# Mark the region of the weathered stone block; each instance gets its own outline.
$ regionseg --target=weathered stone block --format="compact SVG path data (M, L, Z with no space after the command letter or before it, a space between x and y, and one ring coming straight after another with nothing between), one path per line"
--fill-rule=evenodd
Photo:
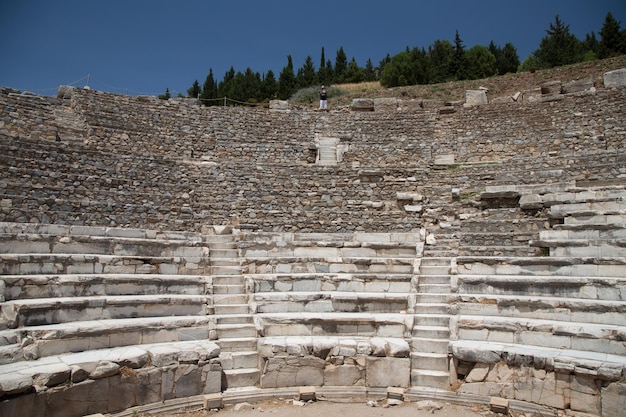
M490 400L489 407L490 405L490 410L495 413L499 413L503 414L508 415L509 409L509 403L508 399L497 397L492 397Z
M604 85L605 88L621 87L626 86L626 69L622 68L622 69L613 70L605 73L603 77Z
M622 382L615 382L601 389L602 396L601 405L602 412L601 417L622 417L626 416L626 384Z
M365 369L356 365L336 365L330 364L325 367L324 372L324 386L365 386Z
M223 395L220 393L214 393L216 394L211 394L203 396L203 405L206 411L207 410L215 409L219 409L223 408Z
M305 387L300 387L299 390L299 400L302 401L315 401L316 399L316 391L315 387L309 386Z
M289 110L289 104L287 100L270 100L269 106L270 110L281 111L285 111Z
M482 90L465 90L465 106L474 106L478 105L487 104L488 102L486 91Z
M410 384L410 358L386 358L368 357L366 361L366 385L371 388L380 387L378 388L391 387L402 387L407 388Z
M375 107L374 106L374 100L372 99L366 99L363 98L359 99L353 99L352 103L351 104L351 110L356 111L374 111Z

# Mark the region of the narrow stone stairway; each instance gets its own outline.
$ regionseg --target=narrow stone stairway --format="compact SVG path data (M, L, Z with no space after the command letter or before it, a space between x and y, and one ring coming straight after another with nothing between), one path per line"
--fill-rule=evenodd
M207 242L209 247L213 293L213 304L217 327L217 338L216 342L221 348L220 358L224 372L223 389L258 385L260 376L259 363L259 357L257 351L257 331L249 310L248 301L238 253L237 245L234 235L210 235Z
M337 138L319 137L319 164L326 166L332 166L337 165Z
M414 311L414 324L412 332L411 373L411 385L416 386L426 386L440 388L446 388L449 384L449 370L448 347L450 336L450 306L449 301L451 297L450 272L452 257L428 257L421 260L415 298Z

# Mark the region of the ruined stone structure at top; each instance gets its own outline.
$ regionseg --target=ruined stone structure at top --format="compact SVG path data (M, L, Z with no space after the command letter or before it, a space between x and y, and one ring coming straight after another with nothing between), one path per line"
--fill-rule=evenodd
M230 401L300 394L359 399L400 396L408 400L428 398L484 404L490 398L501 408L552 416L559 410L601 417L623 416L626 409L626 229L626 70L618 68L579 80L552 81L508 97L490 98L486 88L466 93L466 102L384 99L358 101L349 108L320 112L279 106L269 109L198 106L194 101L123 96L63 86L56 97L43 97L2 89L0 106L0 415L69 416L119 412L134 407L204 404L208 408Z

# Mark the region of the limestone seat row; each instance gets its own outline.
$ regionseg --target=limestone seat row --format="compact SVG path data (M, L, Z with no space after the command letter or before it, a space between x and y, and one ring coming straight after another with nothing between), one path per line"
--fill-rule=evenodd
M0 364L13 363L73 352L79 352L135 345L195 340L216 339L216 316L203 316L199 315L179 316L158 316L131 318L106 318L22 327L0 331Z
M0 365L0 398L12 398L11 401L0 401L0 414L8 416L16 415L47 416L56 417L118 412L139 405L158 402L168 399L221 392L222 369L219 358L220 348L214 342L199 340L164 344L148 344L96 350L45 357L37 360Z

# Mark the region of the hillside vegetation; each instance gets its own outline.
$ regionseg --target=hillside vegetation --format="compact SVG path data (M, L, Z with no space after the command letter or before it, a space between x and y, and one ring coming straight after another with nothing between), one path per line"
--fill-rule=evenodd
M391 97L405 99L427 99L447 101L462 101L466 90L476 89L481 86L488 87L490 98L512 95L519 91L527 90L539 87L543 82L558 80L566 82L593 77L596 87L601 87L603 82L603 74L608 71L626 67L626 54L617 57L603 60L599 60L531 72L524 72L475 80L456 81L437 84L408 86L404 87L386 88L382 87L379 82L369 82L354 84L343 84L332 86L331 95L329 102L332 108L349 105L354 98L376 98Z

